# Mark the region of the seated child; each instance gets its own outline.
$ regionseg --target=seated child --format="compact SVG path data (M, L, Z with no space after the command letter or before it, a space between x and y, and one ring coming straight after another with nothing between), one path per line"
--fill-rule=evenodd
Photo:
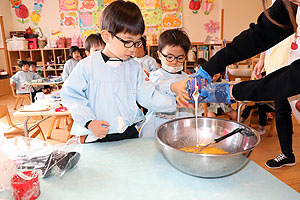
M159 112L152 110L149 111L146 117L146 120L142 127L140 131L140 137L152 137L155 135L155 131L160 125L169 120L177 117L194 116L193 109L183 108L177 109L175 104L176 100L176 94L170 91L168 87L172 81L180 81L188 78L188 74L183 71L183 64L185 60L186 55L190 47L190 41L186 33L179 29L171 29L163 32L160 36L158 42L158 54L162 64L162 68L150 73L149 79L154 83L157 90L158 90L163 94L173 99L174 103L173 102L174 107L173 112Z
M137 5L129 1L118 0L111 3L104 10L101 17L101 35L106 44L103 51L99 51L80 61L64 84L61 92L61 96L64 106L66 106L74 119L74 123L71 132L72 135L88 135L84 139L84 143L93 142L101 142L114 141L126 139L137 138L139 134L135 127L136 123L146 119L136 103L137 102L144 107L159 112L173 112L176 108L176 103L174 99L163 95L155 89L154 85L145 74L140 66L132 57L136 49L142 45L141 37L145 30L145 26L142 14ZM169 85L163 85L170 90L179 92L180 88L170 82Z
M30 61L28 62L29 66L29 71L35 73L37 73L39 75L37 70L36 69L36 62L34 61Z
M18 66L23 70L19 71L10 78L10 85L14 87L16 87L16 93L19 94L28 94L30 93L29 89L30 87L24 84L27 82L29 82L35 79L39 79L41 77L36 73L30 72L29 69L29 65L28 61L24 60L20 60L22 61L19 61ZM34 101L35 93L40 91L40 88L33 88L33 89L31 92L32 96L31 98L34 103Z
M147 55L147 51L146 40L145 36L141 38L141 40L143 45L140 47L136 49L135 54L135 58L134 59L139 63L140 63L147 76L149 76L149 73L154 71L158 69L159 68L157 63L155 59L152 57Z
M62 72L62 77L63 81L66 81L68 77L71 73L77 64L82 58L80 53L79 48L78 46L71 46L69 50L69 56L67 61L64 65L63 74Z
M105 46L105 42L103 40L101 36L102 35L98 33L96 34L92 34L88 36L85 42L85 54L88 56L93 53L100 50L103 50Z
M240 122L243 123L249 117L250 113L251 110L257 108L258 113L259 117L259 126L257 130L257 132L261 135L265 134L266 133L267 117L267 112L273 112L275 111L275 107L274 103L270 103L272 102L268 103L256 103L252 106L246 106L241 115L241 117Z

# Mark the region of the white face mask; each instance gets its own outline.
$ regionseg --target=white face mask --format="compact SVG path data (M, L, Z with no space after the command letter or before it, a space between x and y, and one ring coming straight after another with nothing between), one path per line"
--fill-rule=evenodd
M162 68L168 72L173 73L179 72L179 71L183 70L183 65L182 65L175 67L169 66L163 63L162 64Z

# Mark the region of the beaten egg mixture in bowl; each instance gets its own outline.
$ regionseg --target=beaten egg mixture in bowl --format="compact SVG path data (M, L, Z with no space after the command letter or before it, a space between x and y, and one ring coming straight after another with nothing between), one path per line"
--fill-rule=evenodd
M197 117L197 132L196 129L196 117L189 117L187 118L181 118L169 121L161 125L156 131L156 138L160 145L165 158L177 169L191 175L200 177L213 178L226 176L234 173L240 170L247 162L252 150L260 143L260 136L255 130L243 124L237 122L224 119L201 117ZM246 130L241 133L237 133L213 145L206 148L200 152L196 149L208 144L218 138L227 134L237 128L242 128Z

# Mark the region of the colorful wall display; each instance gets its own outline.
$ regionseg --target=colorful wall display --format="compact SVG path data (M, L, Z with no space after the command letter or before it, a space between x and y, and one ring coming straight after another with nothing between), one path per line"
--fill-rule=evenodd
M183 26L182 13L182 0L128 0L138 5L144 17L146 27L145 36L150 37L150 41L157 42L158 37L162 30L174 28L179 28ZM60 25L64 27L75 27L79 25L81 37L89 34L98 32L102 13L106 6L113 2L115 0L59 0L60 14Z
M69 27L73 27L78 26L78 12L74 11L60 11L60 26Z
M15 9L15 13L17 18L21 18L16 20L18 21L18 22L23 24L28 22L30 20L26 18L30 17L29 16L28 8L24 5L24 3L23 5L21 0L10 0L12 7L13 8Z
M182 26L182 14L180 13L172 12L174 13L170 12L172 13L163 13L162 20L162 25L163 29L164 29L181 28Z
M34 25L38 25L39 21L40 23L41 17L41 13L44 1L45 0L35 0L34 3L33 11L30 15L30 18Z

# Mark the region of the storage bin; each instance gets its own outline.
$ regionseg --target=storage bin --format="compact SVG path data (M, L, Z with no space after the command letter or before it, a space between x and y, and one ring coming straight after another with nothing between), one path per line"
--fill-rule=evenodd
M7 49L10 50L27 50L28 48L28 42L25 38L21 38L13 37L14 38L7 39Z

